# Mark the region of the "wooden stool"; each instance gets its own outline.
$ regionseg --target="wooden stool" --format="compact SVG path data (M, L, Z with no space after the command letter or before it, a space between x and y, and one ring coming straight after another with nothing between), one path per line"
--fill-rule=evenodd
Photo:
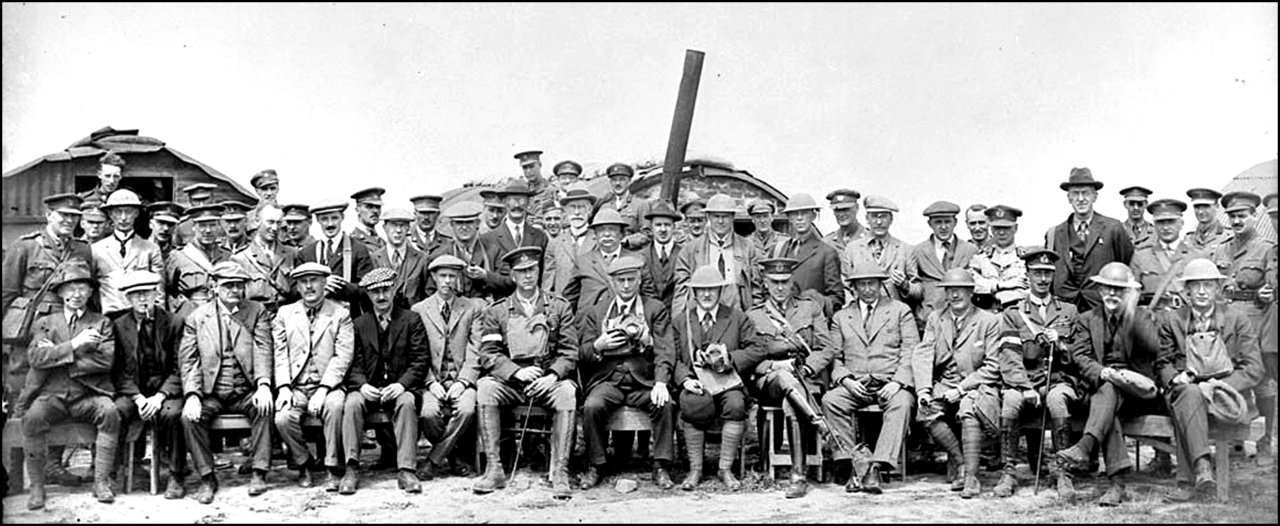
M514 420L511 426L501 426L500 431L512 431L520 434L516 447L521 449L524 445L524 439L528 433L545 436L549 444L552 436L552 423L554 412L538 406L519 405L512 408L511 413ZM475 445L475 463L478 470L483 471L482 456L485 448L480 433L477 429ZM547 471L549 472L551 468L550 456L548 454L547 463ZM512 466L513 473L518 466ZM501 446L501 436L498 442ZM527 420L528 426L524 427ZM567 456L572 452L566 452Z
M1146 440L1153 448L1176 456L1175 437L1172 418L1167 416L1151 415L1143 415L1121 420L1122 433L1135 440L1135 472L1140 466L1139 448L1142 440ZM1229 497L1230 473L1230 461L1229 456L1232 442L1247 440L1250 436L1250 424L1223 424L1210 419L1209 436L1213 449L1215 473L1218 499L1225 503Z
M11 419L5 422L3 433L3 453L0 457L10 462L6 469L10 477L10 489L17 493L26 487L25 472L25 437L22 431L21 419ZM46 445L51 446L84 445L90 447L94 446L97 436L96 428L91 424L79 422L66 422L52 426L46 437ZM135 425L126 430L124 443L117 448L118 454L128 453L125 458L124 467L126 471L126 486L123 493L128 493L132 486L133 478L133 457L132 453L135 443L142 434L142 426Z
M783 409L779 406L766 406L760 405L757 412L757 428L761 452L761 458L764 464L766 474L771 478L776 478L775 468L792 466L790 448L798 446L789 443L789 436L787 432L790 422L784 416ZM809 467L816 467L818 480L823 480L823 457L824 439L820 434L815 432L814 453L805 453L805 464ZM808 445L802 443L801 448Z

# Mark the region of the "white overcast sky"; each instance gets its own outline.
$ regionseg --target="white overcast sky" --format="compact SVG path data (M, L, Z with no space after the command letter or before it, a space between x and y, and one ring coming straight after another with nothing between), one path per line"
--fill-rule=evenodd
M283 201L342 196L375 183L391 190L384 199L399 207L414 193L445 191L468 179L519 174L514 152L542 148L546 169L563 158L602 163L663 158L686 48L706 51L689 152L715 155L770 181L784 193L807 192L821 200L830 189L847 187L888 196L902 208L893 232L913 244L928 235L921 211L933 200L1020 206L1025 212L1018 242L1031 245L1070 211L1058 186L1073 166L1088 166L1105 185L1097 208L1112 217L1124 218L1118 189L1136 183L1177 198L1190 186L1223 187L1236 173L1277 156L1277 6L1273 4L840 5L836 4L476 4L417 5L3 4L3 167L5 171L66 146L100 127L137 128L243 182L263 167L280 171ZM825 210L818 225L829 232L835 221Z

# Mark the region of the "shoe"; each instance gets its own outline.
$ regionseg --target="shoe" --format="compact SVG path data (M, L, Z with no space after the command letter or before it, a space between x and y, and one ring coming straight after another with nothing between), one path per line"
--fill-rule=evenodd
M213 502L215 493L216 491L213 484L210 479L211 477L202 478L200 485L194 497L196 501L202 504L209 504Z
M730 491L739 491L741 488L741 482L735 477L730 469L719 469L717 475Z
M802 476L797 476L793 475L790 480L785 493L785 498L789 499L800 498L804 497L807 493L808 485L806 478Z
M862 491L871 494L882 494L883 490L881 486L881 476L879 467L874 461L862 481Z
M51 467L46 471L46 483L70 487L78 487L93 480L85 477L78 476L72 473L55 460L55 463L50 463Z
M674 487L674 483L669 474L666 468L661 465L659 465L654 468L653 481L658 488L664 490L669 490Z
M1115 507L1120 505L1125 499L1125 489L1124 484L1113 480L1107 490L1098 502L1099 506L1108 507Z
M450 475L460 477L470 477L473 473L472 466L466 462L452 462L448 470L447 471Z
M45 482L46 476L47 450L43 447L28 449L26 453L25 466L31 481L27 503L27 510L36 510L44 508L46 500Z
M113 503L115 495L112 489L113 484L110 480L110 477L104 475L100 480L96 480L93 486L93 495L98 502L105 503Z
M299 486L303 488L312 488L315 484L309 465L305 465L299 469L299 479L298 477Z
M251 473L251 478L247 493L251 496L257 496L262 494L267 491L267 487L264 476L264 472L256 470Z
M1153 461L1150 465L1149 471L1152 476L1159 478L1168 478L1173 476L1175 470L1172 461L1171 456L1167 453L1158 450Z
M1070 466L1086 466L1089 462L1089 454L1077 443L1066 449L1058 451L1056 455L1059 460Z
M1163 496L1163 501L1169 503L1182 503L1191 501L1196 499L1197 493L1192 486L1179 483L1177 487Z
M955 471L956 475L951 483L950 490L954 492L964 491L966 479L966 471L963 466L958 466Z
M1195 461L1194 465L1195 479L1194 487L1196 492L1204 494L1212 494L1216 492L1216 482L1211 463L1207 457L1201 457Z
M421 469L417 471L416 478L429 481L439 477L444 470L442 466L437 465L435 462L428 459Z
M598 485L601 479L600 473L600 469L593 465L588 467L587 471L580 477L580 488L583 490L588 490Z
M336 474L332 471L328 471L326 474L326 478L324 486L324 490L327 492L338 492L340 488L342 477Z
M342 495L351 495L356 493L358 482L358 468L354 465L348 465L345 473L341 478L337 492Z
M981 484L976 474L966 474L962 490L959 496L963 499L968 499L979 496L981 492Z
M164 495L164 499L173 500L182 499L185 495L185 489L181 477L176 475L172 475L169 480Z
M408 493L421 493L422 491L420 481L414 472L409 470L399 470L397 477L397 482L398 488Z
M1076 500L1077 494L1073 482L1069 475L1064 472L1058 474L1056 480L1056 489L1059 499L1069 502Z
M850 481L852 470L852 465L851 461L844 460L846 461L836 461L832 471L832 482L837 485L843 485Z
M701 477L701 469L691 469L686 475L685 479L681 482L681 489L684 491L693 491L699 485Z
M994 495L998 498L1006 498L1016 494L1017 480L1013 473L1006 471L993 489Z

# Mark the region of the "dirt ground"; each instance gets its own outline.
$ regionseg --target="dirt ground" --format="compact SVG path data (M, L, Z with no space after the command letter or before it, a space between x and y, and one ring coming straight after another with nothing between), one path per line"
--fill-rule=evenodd
M999 473L989 471L982 474L984 493L977 499L963 500L949 490L942 474L929 472L930 464L914 466L906 481L896 480L886 485L884 495L850 494L832 483L814 483L805 499L784 499L785 471L775 484L752 472L742 492L730 493L718 481L705 480L697 492L663 491L654 487L645 463L635 461L626 473L611 476L591 491L576 491L568 501L553 500L541 469L534 471L522 467L512 486L484 497L470 493L473 478L449 477L424 484L424 494L409 495L397 489L392 471L367 472L356 495L343 496L316 488L297 488L292 471L277 466L268 477L269 491L258 497L247 496L247 477L220 470L221 488L214 503L202 506L190 497L175 502L147 494L142 480L135 484L138 489L108 505L95 502L87 489L49 486L47 509L33 512L25 510L26 493L4 498L3 523L86 522L171 523L338 523L361 522L457 523L556 522L675 523L916 522L939 523L991 522L1194 523L1277 523L1277 478L1274 468L1259 466L1247 458L1241 461L1231 480L1231 501L1168 505L1160 499L1173 485L1172 479L1156 479L1143 472L1132 477L1129 501L1114 509L1099 508L1095 501L1105 489L1105 479L1079 480L1076 487L1092 495L1076 504L1058 502L1053 491L1044 487L1034 496L1029 478L1012 498L997 499L990 495ZM638 490L627 494L616 492L614 484L621 477L638 481ZM89 462L84 453L73 462L72 472L83 473ZM222 455L238 464L244 457L234 450ZM367 450L362 460L376 460L375 450ZM714 447L707 452L709 465L714 466ZM684 476L681 468L672 474L677 482ZM1144 466L1152 451L1143 447ZM1253 453L1253 442L1247 442L1246 453ZM188 492L194 493L194 482L188 481Z

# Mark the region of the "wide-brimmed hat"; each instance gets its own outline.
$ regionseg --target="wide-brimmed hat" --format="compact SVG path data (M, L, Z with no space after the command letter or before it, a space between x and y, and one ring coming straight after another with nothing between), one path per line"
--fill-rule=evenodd
M1157 394L1157 390L1155 382L1150 378L1136 371L1125 369L1117 369L1112 377L1112 383L1117 387L1129 394L1145 400L1153 399Z
M660 201L653 206L650 212L645 214L643 218L650 220L657 217L667 217L677 221L682 220L682 215L675 210L671 205L671 204L665 201Z
M1087 168L1072 168L1069 176L1068 181L1060 183L1060 189L1065 191L1074 186L1086 186L1091 187L1097 190L1103 188L1103 183L1099 181L1094 180L1091 171Z
M843 279L847 282L851 282L862 279L877 279L882 280L890 278L879 265L869 262L861 262L855 265L849 275Z
M1205 399L1208 412L1210 416L1223 423L1246 424L1251 420L1247 400L1243 395L1229 384L1217 379L1212 379L1198 383L1198 387Z
M55 290L66 284L76 282L86 282L92 285L97 284L87 264L81 260L76 260L65 263L60 266L60 273L53 280L53 289Z
M822 207L818 205L813 197L806 193L797 193L787 200L786 204L782 211L784 214L792 212L796 212L808 210L821 210Z
M954 287L975 288L976 284L972 275L966 268L954 268L945 273L942 280L939 284L939 287Z
M722 287L729 284L720 273L716 266L710 265L704 265L697 268L691 276L687 286L691 288L715 288Z
M1090 277L1091 281L1104 285L1126 288L1141 288L1141 284L1134 279L1132 271L1126 264L1116 261L1105 264L1099 271L1098 274Z
M719 193L712 196L708 201L706 206L702 211L707 214L714 213L722 213L735 214L738 209L732 197L722 193Z
M115 207L129 206L136 207L140 209L143 205L138 195L131 190L122 188L111 193L104 204L100 207L105 212Z
M600 226L615 225L624 228L630 224L621 215L616 209L610 208L604 208L596 214L590 225L592 229Z
M589 191L585 186L579 185L571 185L566 191L564 196L559 199L560 206L566 206L568 202L576 200L585 200L590 202L593 206L597 202L598 198Z
M1205 258L1196 258L1187 263L1183 270L1182 275L1177 278L1179 282L1193 281L1198 280L1224 280L1229 278L1219 272L1218 266L1210 260Z

